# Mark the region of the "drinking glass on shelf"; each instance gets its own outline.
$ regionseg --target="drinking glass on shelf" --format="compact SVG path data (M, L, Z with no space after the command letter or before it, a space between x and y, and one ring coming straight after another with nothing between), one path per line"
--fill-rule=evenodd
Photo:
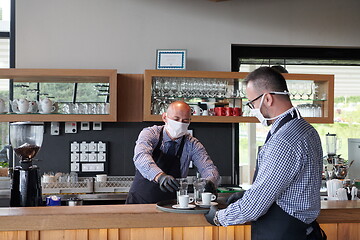
M310 100L312 95L313 95L313 87L314 83L313 82L309 82L307 88L306 86L306 90L305 94L307 95L307 99Z
M171 88L170 87L170 83L169 79L164 79L163 86L162 91L163 89L163 95L166 96L170 96L170 92Z
M87 114L88 112L88 105L85 103L79 103L78 106L78 113L81 114Z
M75 113L74 110L74 104L72 103L64 103L62 109L63 113L67 114L71 114Z
M104 114L104 112L103 103L96 103L95 112L97 114Z
M153 92L155 97L158 97L162 95L161 93L162 89L162 79L158 77L155 77L153 81Z
M215 80L211 80L211 84L210 97L215 98L217 94L217 87L218 87L216 82Z
M303 99L303 95L306 93L306 89L307 85L303 82L299 82L296 84L297 90L297 92L299 96L300 101L301 100Z
M181 97L185 97L186 95L186 80L182 78L181 77L178 81L178 90L177 88L178 96Z
M170 96L177 96L178 92L178 81L174 78L172 78L170 82Z
M96 109L96 103L88 103L88 114L97 114Z
M297 91L296 82L294 81L290 81L292 80L288 81L287 82L288 89L292 99L295 99L298 92Z

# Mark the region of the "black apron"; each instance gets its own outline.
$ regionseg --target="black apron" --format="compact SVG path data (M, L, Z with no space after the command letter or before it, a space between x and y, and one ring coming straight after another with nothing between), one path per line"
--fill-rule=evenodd
M283 210L274 202L267 212L262 216L255 221L251 223L251 240L305 240L307 236L306 234L306 230L309 226L309 225L290 215ZM282 119L277 127L273 133L274 134L285 124L289 121L297 117L296 110L293 115L289 113ZM257 175L258 169L258 165L257 163L253 181L254 182ZM267 137L265 143L269 139L270 135L270 131Z
M176 192L164 192L160 190L159 184L144 178L138 170L136 170L135 177L132 184L130 189L126 200L126 204L150 204L165 200L176 199ZM185 136L182 137L181 143L179 148L175 156L171 156L164 153L160 150L163 138L163 127L160 132L159 140L157 145L152 154L154 160L157 165L163 172L176 178L181 178L180 159L182 154L185 141Z

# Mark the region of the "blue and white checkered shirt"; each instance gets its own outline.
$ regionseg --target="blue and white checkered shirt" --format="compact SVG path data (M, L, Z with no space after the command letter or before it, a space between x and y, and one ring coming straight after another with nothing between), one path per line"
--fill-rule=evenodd
M219 185L220 178L217 167L213 163L203 145L194 137L186 133L185 138L185 142L182 155L180 159L181 177L186 177L188 174L190 161L192 160L202 177L212 181L215 185ZM160 132L163 127L154 125L154 126L143 129L140 133L135 147L133 159L135 166L146 179L153 181L157 174L164 172L156 165L153 159L152 154L158 143ZM166 153L170 145L171 139L168 135L165 129L163 131L163 140L160 149L162 152ZM178 151L182 138L178 138L176 141L176 152Z
M276 133L275 131L261 149L258 156L258 174L255 181L250 189L246 191L243 197L226 208L218 212L218 219L221 225L225 226L241 224L252 221L256 221L260 217L265 214L274 202L288 214L308 224L315 220L320 211L320 194L322 163L322 150L320 138L316 130L302 118L295 118L284 124ZM270 131L273 133L285 115L281 115L274 123Z

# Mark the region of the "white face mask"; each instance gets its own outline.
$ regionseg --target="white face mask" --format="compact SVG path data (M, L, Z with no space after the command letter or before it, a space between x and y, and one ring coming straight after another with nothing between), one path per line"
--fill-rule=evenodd
M170 136L171 138L175 139L180 137L186 134L190 123L184 123L173 120L167 117L167 121L165 124L165 128Z
M260 103L259 108L251 109L250 110L251 115L255 116L263 126L267 126L266 127L270 125L268 121L271 120L273 120L281 116L283 113L279 115L272 118L265 118L261 112L260 110L264 99L264 96L268 93L265 93L262 97ZM287 95L290 93L286 92L271 92L277 94Z

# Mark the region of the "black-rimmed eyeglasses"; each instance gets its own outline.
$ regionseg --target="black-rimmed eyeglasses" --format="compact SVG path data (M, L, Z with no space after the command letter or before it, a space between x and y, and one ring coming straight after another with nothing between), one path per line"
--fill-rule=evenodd
M253 103L254 102L260 98L264 95L264 93L260 95L254 99L247 102L244 104L247 106L251 109L255 109L255 107Z
M266 93L264 93L260 95L254 99L245 103L245 105L249 107L251 109L255 109L255 107L253 103L264 95ZM286 92L269 92L269 94L276 95L274 94L279 94L288 95L288 93Z

